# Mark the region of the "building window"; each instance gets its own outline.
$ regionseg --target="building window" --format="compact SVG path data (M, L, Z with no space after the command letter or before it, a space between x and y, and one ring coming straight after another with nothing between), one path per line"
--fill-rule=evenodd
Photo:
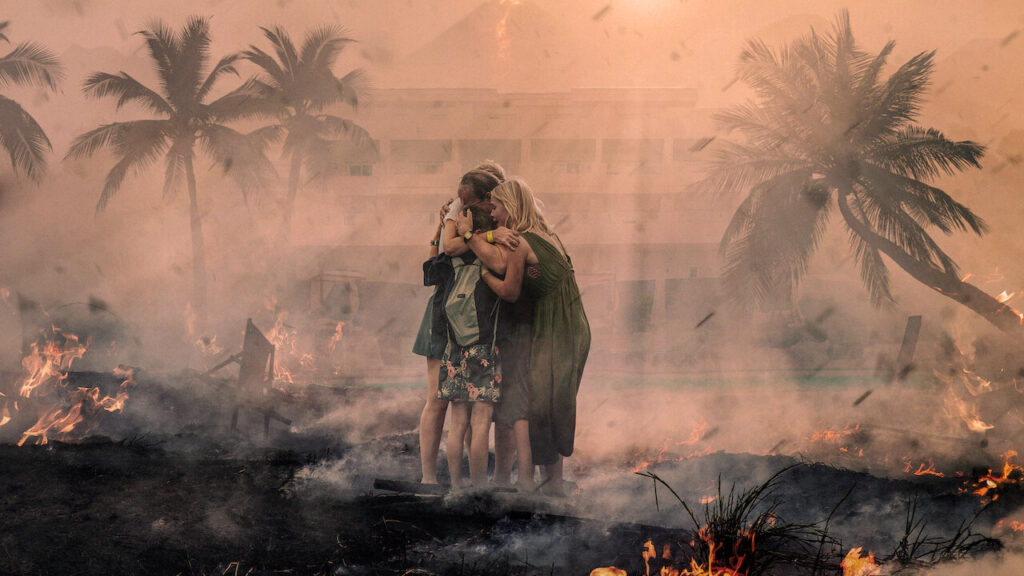
M371 164L350 164L348 167L349 176L372 176L373 172L373 168Z
M393 140L390 144L391 156L391 173L400 174L431 175L444 173L444 164L452 160L452 140Z
M441 162L432 162L428 163L418 163L415 167L415 172L419 174L427 174L425 175L440 174L444 172L444 164Z

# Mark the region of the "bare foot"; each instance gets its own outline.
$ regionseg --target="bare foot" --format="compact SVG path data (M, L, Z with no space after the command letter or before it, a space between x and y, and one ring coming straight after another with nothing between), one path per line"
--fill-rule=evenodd
M535 491L537 487L535 483L531 480L527 479L518 480L515 484L515 488L520 492L527 493L531 493Z

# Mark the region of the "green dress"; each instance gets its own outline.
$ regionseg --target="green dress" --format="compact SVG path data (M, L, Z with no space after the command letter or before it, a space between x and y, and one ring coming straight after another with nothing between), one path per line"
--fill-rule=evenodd
M559 456L569 456L573 453L576 418L576 398L590 346L590 329L571 264L556 247L533 233L523 233L540 263L528 266L524 272L524 289L534 302L529 374L530 413L529 420L532 455L536 464L554 464Z

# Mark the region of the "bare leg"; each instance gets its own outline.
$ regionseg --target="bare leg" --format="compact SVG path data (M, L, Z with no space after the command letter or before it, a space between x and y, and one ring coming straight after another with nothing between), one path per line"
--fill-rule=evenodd
M488 462L490 429L494 406L492 402L472 402L471 444L469 456L471 483L476 487L484 487L487 482L487 466Z
M564 461L563 457L559 456L556 462L552 464L543 466L543 478L541 490L544 493L549 495L560 496L564 495L563 476L563 465Z
M428 387L426 401L420 419L419 434L422 477L422 484L437 484L437 460L442 431L447 408L448 402L438 398L440 359L427 358Z
M533 491L535 488L534 477L534 467L532 459L532 454L529 435L529 422L526 420L518 420L514 423L513 430L517 454L518 470L517 485L521 491Z
M496 460L494 478L495 485L506 486L511 483L511 479L512 467L515 454L515 441L513 428L495 423L495 456Z
M453 402L451 424L446 449L452 488L456 488L464 485L462 473L463 446L466 434L469 428L470 406L465 402Z

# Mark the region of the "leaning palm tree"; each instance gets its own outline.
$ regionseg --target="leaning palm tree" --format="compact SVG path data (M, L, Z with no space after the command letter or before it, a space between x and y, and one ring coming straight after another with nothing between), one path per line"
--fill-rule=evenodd
M334 105L343 103L355 109L358 105L359 90L363 83L363 71L356 69L339 78L332 70L346 43L354 42L335 26L321 26L309 32L298 51L285 30L278 27L261 29L271 45L276 58L253 44L242 56L257 65L262 72L254 81L265 114L278 120L266 131L278 138L284 134L283 154L290 159L288 188L283 215L283 235L287 238L304 165L316 175L325 175L322 164L323 152L331 150L340 139L349 139L360 145L370 140L367 131L352 121L324 112Z
M914 125L932 69L934 52L919 53L883 80L882 71L894 45L891 41L877 55L864 52L855 45L848 14L843 12L829 35L813 33L776 52L760 41L750 41L741 54L739 77L753 89L756 99L715 116L726 129L745 136L745 142L723 142L700 186L717 194L741 193L743 197L722 238L721 248L725 261L724 279L737 295L761 303L798 286L836 208L849 234L852 251L873 303L880 306L892 301L885 256L923 284L970 308L1004 331L1021 334L1023 315L961 279L955 263L931 237L928 230L985 232L985 224L975 213L927 181L977 167L985 148L971 141L950 141L939 131Z
M47 164L44 152L52 149L51 143L37 121L14 100L0 94L0 145L8 152L14 170L22 172L31 179L38 182L45 172ZM62 68L56 56L45 48L30 42L25 42L16 46L11 52L0 58L0 85L42 86L56 92L58 83L63 77ZM4 21L0 23L0 40L10 42L4 32L10 22Z
M139 174L163 155L165 163L163 192L166 198L177 191L184 179L188 191L193 262L193 305L200 320L205 319L206 283L205 252L194 165L195 151L197 144L233 177L247 199L272 175L273 169L263 152L264 142L260 138L240 133L223 123L253 115L251 86L245 85L207 103L215 82L226 74L236 74L237 53L223 58L204 76L209 60L210 34L208 20L193 16L177 34L159 21L139 33L145 41L159 79L159 90L149 88L127 73L94 73L85 82L83 90L88 96L117 98L117 109L130 102L140 105L159 118L116 122L103 125L77 137L66 156L72 158L88 157L102 147L110 147L119 159L107 175L96 209L101 213L121 186L128 173Z

